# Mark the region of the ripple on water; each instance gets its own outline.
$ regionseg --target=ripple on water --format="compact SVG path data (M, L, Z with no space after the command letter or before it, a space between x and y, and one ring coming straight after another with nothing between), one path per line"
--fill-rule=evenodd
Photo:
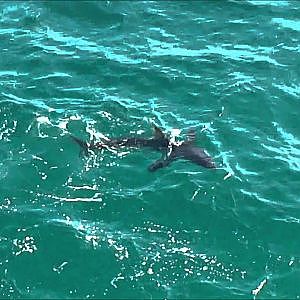
M92 223L82 220L78 221L66 216L66 220L54 219L49 222L59 222L72 227L76 230L78 238L94 247L95 249L104 247L113 250L115 259L120 262L120 269L116 271L116 276L111 279L111 286L106 289L105 294L109 293L110 289L119 287L121 281L131 282L133 286L137 284L144 286L145 291L153 285L163 290L167 290L183 280L196 280L199 282L217 282L227 281L232 283L234 279L240 278L242 281L245 277L247 272L232 264L224 262L216 255L210 254L193 249L193 246L189 240L184 237L185 234L167 227L157 224L145 221L144 226L132 228L130 231L119 230L111 224L99 223ZM188 233L198 237L202 234L200 230Z
M182 2L119 2L109 1L96 3L50 2L0 3L1 64L0 69L1 120L0 125L0 168L2 227L0 238L4 259L0 261L2 295L58 298L92 296L118 298L132 291L134 298L170 298L230 295L248 297L266 277L270 279L261 297L293 296L299 268L297 229L299 225L299 189L298 176L300 165L297 108L300 93L298 80L299 26L297 1L234 1L195 2L193 6ZM180 161L156 174L147 174L146 167L158 154L134 151L105 152L83 158L78 157L79 148L69 140L69 133L88 139L140 134L150 135L150 120L170 132L173 127L185 130L194 125L199 133L197 143L207 149L226 170L211 172Z

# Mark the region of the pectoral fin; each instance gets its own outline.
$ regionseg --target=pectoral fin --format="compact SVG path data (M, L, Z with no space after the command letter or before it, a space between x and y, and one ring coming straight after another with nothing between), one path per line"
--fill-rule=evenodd
M148 167L148 170L151 172L153 172L157 170L158 169L168 166L171 162L173 160L169 159L165 159L161 158L157 160Z

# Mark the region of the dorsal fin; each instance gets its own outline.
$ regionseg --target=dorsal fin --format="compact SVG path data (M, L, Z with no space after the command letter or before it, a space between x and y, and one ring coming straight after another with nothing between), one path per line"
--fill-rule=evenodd
M153 124L154 134L155 139L160 139L165 138L165 136L161 129L157 127L157 126Z
M193 143L195 142L196 138L196 132L195 128L190 128L187 133L187 142L192 144Z

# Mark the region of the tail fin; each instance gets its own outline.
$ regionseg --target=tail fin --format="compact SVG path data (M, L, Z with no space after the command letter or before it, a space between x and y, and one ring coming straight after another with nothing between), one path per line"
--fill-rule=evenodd
M89 144L86 142L72 135L71 134L71 138L80 146L82 151L81 154L83 151L85 155L88 155Z

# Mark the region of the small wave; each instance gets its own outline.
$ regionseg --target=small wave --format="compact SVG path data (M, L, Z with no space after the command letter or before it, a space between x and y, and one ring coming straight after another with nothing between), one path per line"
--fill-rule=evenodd
M248 3L259 6L268 6L281 7L285 7L289 6L289 2L285 0L247 0Z
M300 31L300 21L288 20L289 19L279 18L274 18L273 17L272 22L279 25L284 28L288 28L296 31Z
M273 86L277 88L287 94L297 98L298 99L300 95L300 86L299 86L295 84L292 86L288 86L284 84L278 84L274 83Z

